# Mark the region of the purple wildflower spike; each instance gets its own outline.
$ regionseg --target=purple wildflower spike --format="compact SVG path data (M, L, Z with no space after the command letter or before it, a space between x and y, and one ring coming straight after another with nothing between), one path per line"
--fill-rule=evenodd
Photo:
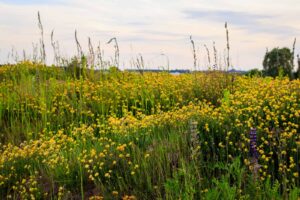
M257 144L256 142L257 140L257 135L256 130L255 128L251 128L250 133L250 157L257 159L258 159L258 153L256 148Z

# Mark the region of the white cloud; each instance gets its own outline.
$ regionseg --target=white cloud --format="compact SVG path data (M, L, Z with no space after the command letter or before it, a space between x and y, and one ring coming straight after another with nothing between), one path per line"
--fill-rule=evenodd
M47 53L51 58L52 52L50 45L50 32L55 28L54 37L59 41L64 53L70 56L76 53L74 38L74 32L77 28L80 43L87 49L87 37L91 37L94 44L101 42L107 58L114 54L112 46L104 44L112 37L117 37L120 47L121 63L125 62L127 67L130 59L139 53L143 54L147 64L162 65L166 60L159 55L163 52L169 56L172 68L192 68L193 59L188 35L192 34L200 53L199 57L201 65L206 66L206 54L202 44L206 44L212 49L212 41L215 41L219 52L223 52L226 43L225 39L224 20L229 19L234 22L229 24L230 32L231 55L233 64L243 69L247 69L256 67L261 68L262 59L266 47L285 46L291 46L294 37L299 35L300 29L297 25L297 17L300 6L299 0L292 0L288 2L267 0L261 1L256 0L247 2L240 0L230 1L213 0L208 2L203 0L178 1L158 0L112 0L108 1L102 0L66 0L53 3L33 3L24 5L19 3L0 3L0 14L6 18L0 18L0 62L5 60L13 44L20 53L24 49L30 53L32 42L37 42L39 38L39 33L37 25L37 11L40 11L45 31ZM192 19L187 17L187 11L202 11L203 16ZM259 18L259 16L269 16ZM48 61L53 60L49 57Z

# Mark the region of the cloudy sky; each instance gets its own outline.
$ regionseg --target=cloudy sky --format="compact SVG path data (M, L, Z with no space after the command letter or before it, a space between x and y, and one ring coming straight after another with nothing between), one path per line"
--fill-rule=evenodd
M300 30L299 20L300 0L254 0L250 1L240 0L232 0L228 1L216 0L116 0L9 0L0 0L0 63L7 62L9 53L13 49L22 55L23 48L27 54L32 54L32 43L37 43L39 39L39 32L37 24L37 12L40 11L44 29L48 63L53 62L53 54L50 43L50 34L54 29L54 38L59 41L61 52L66 58L76 54L76 46L74 38L74 31L77 30L79 40L84 50L88 50L88 38L90 36L95 47L100 41L106 59L110 59L113 55L113 46L105 43L112 37L116 37L118 41L120 50L120 65L130 68L130 60L140 54L144 57L146 68L154 68L158 66L166 66L168 56L171 69L181 68L193 69L193 57L189 36L192 35L195 42L200 69L207 69L208 63L204 43L212 54L213 48L213 42L215 42L218 54L218 62L224 66L224 50L226 46L226 36L223 22L227 21L229 26L230 51L231 63L237 69L247 70L253 68L262 68L262 61L266 48L281 47L291 47L295 37L299 37L296 52L300 54Z

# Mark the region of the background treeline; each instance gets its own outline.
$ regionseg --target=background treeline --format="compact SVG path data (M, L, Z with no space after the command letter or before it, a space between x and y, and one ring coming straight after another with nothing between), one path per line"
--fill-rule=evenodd
M294 58L294 50L292 51L288 48L285 47L281 48L274 48L270 51L271 52L267 51L264 57L263 64L263 70L255 69L250 70L245 74L248 76L269 76L274 77L278 76L282 77L283 76L287 76L291 79L295 79L300 78L300 59L298 54L297 56L296 63L295 65Z

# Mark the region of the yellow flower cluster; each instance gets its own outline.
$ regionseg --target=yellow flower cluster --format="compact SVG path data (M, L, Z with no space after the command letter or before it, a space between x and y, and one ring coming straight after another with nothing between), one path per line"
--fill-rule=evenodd
M21 199L52 198L49 187L53 184L52 191L62 198L65 194L65 185L72 186L69 180L75 181L76 185L91 184L102 192L106 186L111 187L107 193L115 198L136 199L136 197L113 187L118 182L123 188L125 179L134 182L147 162L151 161L154 142L150 140L155 130L165 130L166 134L171 130L179 134L189 131L189 122L196 121L197 131L196 142L200 157L206 162L228 162L239 156L249 171L253 171L255 163L259 166L258 173L260 180L271 178L293 185L299 184L300 112L300 80L261 78L233 77L222 73L204 74L198 73L175 76L165 73L146 73L142 76L134 73L123 72L114 76L103 73L98 80L67 78L60 74L61 69L38 66L25 62L17 65L0 68L0 142L0 178L0 190L8 194L7 198L12 197ZM256 150L258 154L257 162L249 155L250 139L249 132L251 128L256 128L257 134ZM103 199L101 192L89 199ZM208 189L203 188L200 193L207 193Z
M300 138L299 134L300 122L300 80L290 81L286 79L281 80L277 79L273 80L270 79L238 77L234 91L230 96L227 103L223 103L220 107L215 107L207 103L190 104L179 109L158 114L144 116L140 118L129 115L122 118L110 117L108 125L113 132L125 135L132 133L137 133L143 129L149 130L151 127L168 126L172 127L181 126L187 123L191 119L197 119L203 122L201 126L203 134L201 143L204 145L204 152L211 145L217 145L222 154L229 159L242 153L245 158L245 164L251 168L249 154L250 139L249 138L249 131L254 126L257 130L258 144L256 148L259 154L259 164L262 166L259 171L262 178L271 177L274 173L279 174L283 173L285 177L289 177L290 181L294 182L299 174L295 161L299 152L299 144ZM211 143L211 138L219 143ZM210 133L206 136L204 133ZM278 171L274 172L277 167ZM273 162L278 162L278 165Z
M0 178L0 187L5 187L12 184L13 193L25 199L29 198L28 195L36 196L40 189L38 189L37 181L44 175L41 171L37 170L37 166L42 167L50 171L62 170L62 175L68 177L74 168L81 166L83 172L88 174L88 179L97 183L105 182L102 177L109 179L112 176L117 176L114 171L123 165L123 170L127 169L129 173L138 169L138 165L133 164L129 150L133 143L119 143L107 137L95 137L93 128L89 126L83 125L78 128L74 128L70 134L63 130L60 130L56 133L50 136L42 135L40 139L22 143L18 146L10 144L3 145L0 151L0 171L6 173L1 173ZM34 176L29 175L34 171Z

